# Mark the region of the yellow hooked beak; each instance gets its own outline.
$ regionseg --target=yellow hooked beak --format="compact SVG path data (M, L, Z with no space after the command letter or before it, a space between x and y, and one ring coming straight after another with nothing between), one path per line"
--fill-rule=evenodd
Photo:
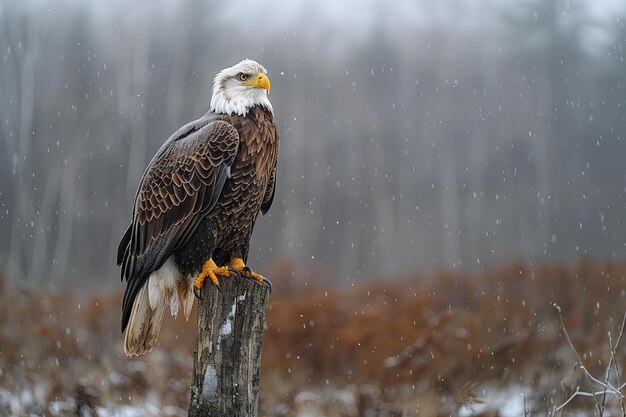
M243 85L266 89L269 94L270 91L270 83L269 79L266 75L262 73L259 73L249 81L243 83Z

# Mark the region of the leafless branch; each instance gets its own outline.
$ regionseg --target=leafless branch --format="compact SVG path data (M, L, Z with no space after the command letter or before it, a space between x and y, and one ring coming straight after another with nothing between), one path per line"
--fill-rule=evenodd
M561 312L561 308L555 303L553 305L557 311L560 322L561 328L572 351L575 355L578 363L583 370L589 386L592 391L593 389L593 384L591 380L591 375L587 372L585 367L584 367L582 359L574 346L574 345L565 326L563 318ZM602 411L601 407L596 395L591 395L594 399L595 404L599 415L602 416ZM583 395L578 390L572 395L576 396L576 394Z
M612 395L619 399L622 411L622 416L626 417L626 407L622 390L626 387L626 383L621 383L621 375L616 358L616 353L621 343L626 325L626 314L624 315L617 340L614 342L610 331L608 334L609 338L610 358L605 374L604 382L592 375L585 366L573 343L565 326L560 307L556 304L553 304L559 315L560 325L562 330L570 347L577 359L576 368L580 369L590 388L590 392L581 391L580 386L576 388L575 392L570 395L565 402L558 406L553 408L550 415L554 416L556 412L563 410L573 399L579 396L586 397L593 397L598 415L602 417L605 410L607 395ZM614 371L615 385L611 383L611 375ZM601 391L594 391L595 386L601 387ZM601 401L598 401L598 397L601 397Z
M610 354L611 353L609 364L607 368L605 381L606 380L607 384L609 382L611 373L611 369L615 369L616 382L620 387L619 389L621 393L621 383L620 382L621 378L620 374L619 367L615 358L616 352L621 342L623 336L624 330L626 323L626 312L622 321L618 338L614 345L610 331L609 335ZM626 409L623 397L620 397L620 404L622 411L622 416L626 417ZM605 408L606 395L604 395L602 399L602 412Z
M595 392L590 392L580 391L580 387L577 387L575 392L562 404L554 408L552 415L557 412L563 409L575 398L579 396L584 397L593 397L597 401L597 397L605 395L607 393L618 396L619 397L623 397L620 392L616 393L612 391L608 391L604 390Z

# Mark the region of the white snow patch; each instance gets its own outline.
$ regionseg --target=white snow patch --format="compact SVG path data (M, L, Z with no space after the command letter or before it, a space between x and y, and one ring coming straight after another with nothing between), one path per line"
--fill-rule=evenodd
M500 417L518 417L524 415L524 396L528 397L528 395L531 391L526 387L515 385L502 388L495 388L493 389L485 388L483 395L481 396L483 403L465 406L459 410L459 417L469 417L485 413L490 410L497 410Z
M201 396L206 400L211 401L217 398L217 374L216 369L209 365L205 370L203 383Z
M319 395L311 391L301 391L295 396L294 401L295 405L300 405L308 403L319 403L320 399Z
M0 388L0 410L4 410L8 409L11 413L16 415L22 411L22 408L20 402L17 397L12 395L9 391L1 387Z
M187 416L187 411L175 406L161 406L154 403L148 403L141 406L122 405L100 406L95 407L98 417L151 417L174 416L182 417Z
M129 417L154 416L151 412L150 414L147 413L148 409L147 408L125 405L121 405L116 407L96 407L96 411L98 416L103 417Z
M391 356L387 358L383 361L383 365L385 368L389 368L397 366L400 362L400 359L398 355L394 355L396 356Z
M324 415L321 411L319 406L320 400L319 395L311 391L302 391L297 394L294 399L295 411L296 417L324 417Z
M48 404L48 410L52 416L60 416L71 415L71 413L75 412L76 406L74 399L69 399L66 401L54 401Z
M220 328L219 332L219 336L217 344L217 349L219 350L221 345L221 341L223 337L230 335L232 332L232 323L235 316L236 310L237 302L241 302L245 300L246 297L245 294L240 296L234 301L232 307L231 305L231 310L226 320Z
M236 309L236 300L231 307L231 310L226 320L222 326L220 328L220 332L219 330L220 337L225 336L231 334L232 330L232 321L234 318L235 313Z
M350 390L340 389L333 391L331 398L335 401L339 402L347 408L356 408L356 401L354 395Z
M9 415L13 416L24 415L36 415L27 410L34 407L40 408L44 407L45 412L44 415L52 417L59 417L68 415L75 411L76 403L74 398L59 399L46 404L45 400L36 398L37 394L32 394L36 389L32 387L25 388L24 390L14 394L0 386L0 416ZM107 401L104 405L95 407L95 414L101 417L161 417L165 416L174 417L182 417L187 416L187 411L175 406L169 405L161 405L157 392L149 392L146 397L146 401L139 405L115 404L117 403ZM90 413L83 413L84 416Z

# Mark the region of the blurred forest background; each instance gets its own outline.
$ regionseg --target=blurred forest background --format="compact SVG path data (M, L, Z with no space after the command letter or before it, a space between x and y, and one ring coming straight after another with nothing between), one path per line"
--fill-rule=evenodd
M119 326L122 285L114 263L117 244L130 219L136 186L149 160L171 132L208 111L214 73L248 56L266 65L272 84L271 99L282 136L276 197L270 213L258 220L250 250L250 264L274 281L263 353L260 410L269 417L546 416L575 392L607 389L595 382L592 388L574 364L580 359L595 376L625 390L621 380L626 353L618 337L626 296L626 3L621 0L381 0L296 2L273 0L259 2L165 1L0 0L0 416L184 416L188 405L195 320L166 321L156 349L137 360L124 357ZM602 414L590 398L576 398L566 407L583 415ZM626 406L615 392L608 392L606 415L626 415ZM578 358L565 340L563 328L568 327ZM563 326L553 304L562 306Z
M106 288L118 288L113 252L130 218L136 185L147 163L163 141L180 126L208 111L213 74L247 56L266 65L272 84L271 98L282 135L277 197L269 214L258 222L251 249L252 264L261 265L278 258L294 259L298 274L309 274L311 264L325 265L324 278L342 280L447 268L475 271L510 260L572 262L580 258L622 259L626 256L624 209L626 194L626 64L624 60L626 7L622 1L492 1L460 0L434 3L429 1L291 2L222 3L202 1L125 2L37 1L0 1L0 104L0 265L11 280L61 287L78 278Z

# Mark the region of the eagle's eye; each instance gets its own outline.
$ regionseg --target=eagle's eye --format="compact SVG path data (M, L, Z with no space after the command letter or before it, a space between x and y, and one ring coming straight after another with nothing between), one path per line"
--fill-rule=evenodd
M248 79L248 75L243 73L240 73L238 76L239 80L242 81L246 81Z

